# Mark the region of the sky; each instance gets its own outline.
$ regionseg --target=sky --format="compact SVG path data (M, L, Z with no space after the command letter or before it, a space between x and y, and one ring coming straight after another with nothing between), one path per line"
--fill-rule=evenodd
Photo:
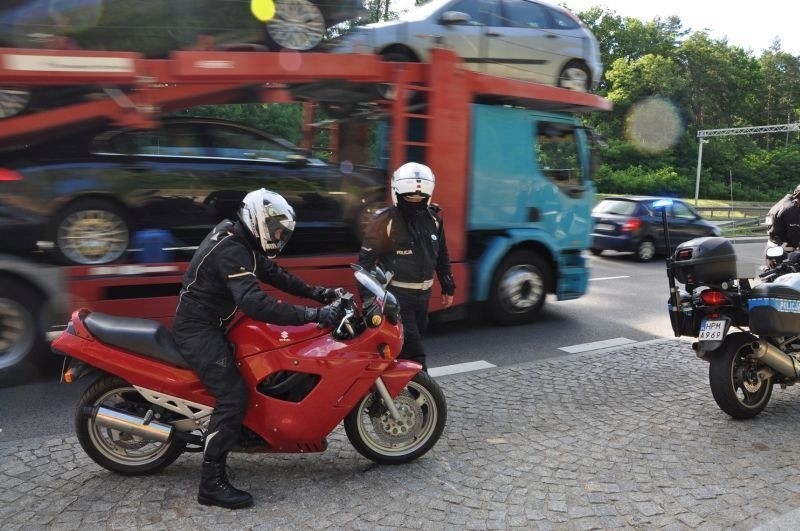
M566 5L574 12L582 11L594 6L606 8L622 17L632 17L645 21L649 21L656 17L678 16L684 29L689 29L694 32L706 29L711 37L717 39L727 38L728 43L752 51L755 56L759 56L764 49L769 48L776 36L782 40L782 50L796 56L800 54L800 32L798 28L798 20L795 14L797 7L791 7L796 0L761 0L757 2L737 0L548 0L549 3Z

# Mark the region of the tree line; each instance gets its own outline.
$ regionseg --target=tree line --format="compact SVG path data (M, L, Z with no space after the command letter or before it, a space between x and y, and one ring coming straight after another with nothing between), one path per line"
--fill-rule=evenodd
M607 140L601 150L603 161L596 177L600 192L661 194L694 197L699 144L698 131L705 130L797 123L800 106L800 58L782 50L781 42L777 37L769 48L758 55L720 39L713 39L704 31L691 31L675 16L644 21L619 15L599 6L577 13L598 38L605 71L598 93L614 103L611 113L594 113L583 118ZM754 201L771 201L781 197L799 183L800 149L798 132L755 135L717 136L709 138L703 149L700 197Z

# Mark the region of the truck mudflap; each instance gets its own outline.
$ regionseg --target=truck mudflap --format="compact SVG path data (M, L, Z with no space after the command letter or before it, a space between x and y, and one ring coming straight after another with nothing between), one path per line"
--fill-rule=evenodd
M589 271L585 264L585 258L576 252L576 256L562 255L566 263L562 263L560 266L556 291L557 300L569 300L578 298L582 296L587 292L588 286ZM569 263L569 262L579 261L580 264Z

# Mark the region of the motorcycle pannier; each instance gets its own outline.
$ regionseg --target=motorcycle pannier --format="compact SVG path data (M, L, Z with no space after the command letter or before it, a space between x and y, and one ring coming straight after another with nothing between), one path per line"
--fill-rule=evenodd
M736 256L733 246L728 239L720 237L702 237L687 241L678 245L673 255L672 270L677 281L684 284L694 284L712 282L719 282L735 278L736 274Z
M750 330L755 334L769 337L780 336L792 336L800 333L800 273L794 273L780 276L773 282L760 285L752 289L748 301L748 306L750 318Z

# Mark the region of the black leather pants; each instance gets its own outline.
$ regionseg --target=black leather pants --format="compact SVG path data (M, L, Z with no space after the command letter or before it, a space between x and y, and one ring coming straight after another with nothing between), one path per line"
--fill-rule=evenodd
M248 391L245 383L236 366L232 345L228 342L223 330L203 321L176 316L173 328L175 340L184 357L198 375L201 381L216 400L215 408L211 416L206 438L204 454L205 459L216 461L222 460L230 449L239 442L242 424L248 404Z
M431 295L431 290L413 290L393 288L392 292L396 297L400 306L400 312L404 329L404 343L399 358L413 360L422 364L427 371L426 354L422 342L422 338L428 326L428 307Z

